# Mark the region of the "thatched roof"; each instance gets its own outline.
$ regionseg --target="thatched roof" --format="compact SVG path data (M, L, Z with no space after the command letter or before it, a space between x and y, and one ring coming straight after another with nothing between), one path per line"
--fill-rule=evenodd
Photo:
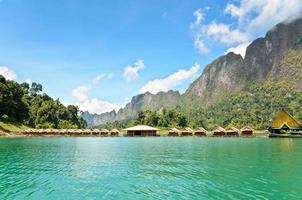
M107 129L102 129L101 132L105 133L109 133L109 130Z
M240 130L243 131L253 131L253 129L248 126L244 127Z
M217 127L213 132L225 132L226 130L225 129L221 127Z
M207 132L207 130L202 127L199 127L194 131L199 132Z
M239 133L240 130L235 127L232 127L225 132L234 132Z
M286 112L285 111L281 111L278 115L274 120L272 124L272 128L280 129L281 128L285 125L289 127L290 128L294 129L298 129L302 128L302 126L293 116Z
M130 131L159 131L159 129L149 126L145 125L139 125L132 127L131 127L123 130Z
M8 134L7 133L1 130L0 131L0 136L4 136Z
M194 131L190 128L188 127L183 129L182 128L181 132L188 132L193 133Z
M173 128L168 131L174 133L179 133L181 131L176 128Z

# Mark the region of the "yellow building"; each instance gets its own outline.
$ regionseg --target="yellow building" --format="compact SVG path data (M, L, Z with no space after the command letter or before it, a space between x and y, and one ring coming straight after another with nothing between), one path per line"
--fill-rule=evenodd
M274 134L302 134L302 127L301 123L296 120L293 116L288 113L282 110L274 120L271 127L269 129L270 132Z

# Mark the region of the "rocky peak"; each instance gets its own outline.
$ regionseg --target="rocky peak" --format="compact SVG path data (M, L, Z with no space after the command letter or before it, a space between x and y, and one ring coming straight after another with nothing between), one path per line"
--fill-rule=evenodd
M269 31L267 33L264 38L259 38L254 41L247 47L246 54L244 59L239 55L232 53L220 57L210 64L206 66L202 75L195 81L190 86L185 95L188 96L197 96L202 103L205 104L212 103L218 100L223 96L243 89L251 82L265 81L273 68L275 64L279 63L285 53L302 41L302 16L293 20L283 22L278 24Z
M123 108L118 111L117 117L119 120L123 120L132 118L136 116L140 110L159 110L164 107L169 108L174 107L178 104L181 97L180 93L177 91L173 91L171 90L167 92L160 92L156 94L152 94L149 92L144 93L133 97L130 103L129 103Z
M220 97L226 91L236 90L242 87L238 83L242 82L241 71L244 65L243 58L239 55L231 52L226 55L220 57L208 65L207 65L202 74L197 80L192 83L186 92L186 95L191 95L200 97L202 101L206 103Z
M266 79L268 74L272 68L273 64L279 62L282 57L289 49L294 47L302 38L302 19L301 17L292 21L288 21L280 23L275 26L269 31L267 33L265 37L257 39L254 41L247 47L245 59L244 58L245 66L245 74L249 80L261 81Z

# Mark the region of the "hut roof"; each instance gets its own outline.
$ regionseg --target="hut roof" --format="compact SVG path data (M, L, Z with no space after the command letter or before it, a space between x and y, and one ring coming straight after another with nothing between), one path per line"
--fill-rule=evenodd
M119 133L120 131L116 129L113 129L109 132L114 133Z
M221 127L217 127L214 131L215 132L225 132L225 129Z
M105 132L108 133L110 131L107 129L102 129L101 132Z
M173 132L177 133L180 132L177 128L173 128L169 130L169 132Z
M245 127L244 127L240 130L243 131L253 131L253 129L247 126Z
M181 132L192 132L194 131L190 128L189 127L182 129Z
M280 129L281 128L285 125L286 125L290 128L294 129L296 128L298 129L302 128L302 126L293 116L288 113L284 111L281 111L278 115L274 120L272 124L272 128Z
M199 127L195 130L198 132L207 132L207 130L202 127Z
M226 131L229 132L240 132L238 131L240 130L235 127L231 127L231 128Z
M130 131L159 131L159 129L149 126L145 125L139 125L132 127L131 127L123 130Z

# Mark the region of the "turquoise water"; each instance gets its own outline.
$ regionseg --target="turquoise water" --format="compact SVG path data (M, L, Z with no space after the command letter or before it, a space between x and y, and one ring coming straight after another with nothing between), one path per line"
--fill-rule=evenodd
M153 199L302 199L302 140L298 139L239 138L75 138L40 138L6 138L0 139L0 199Z

